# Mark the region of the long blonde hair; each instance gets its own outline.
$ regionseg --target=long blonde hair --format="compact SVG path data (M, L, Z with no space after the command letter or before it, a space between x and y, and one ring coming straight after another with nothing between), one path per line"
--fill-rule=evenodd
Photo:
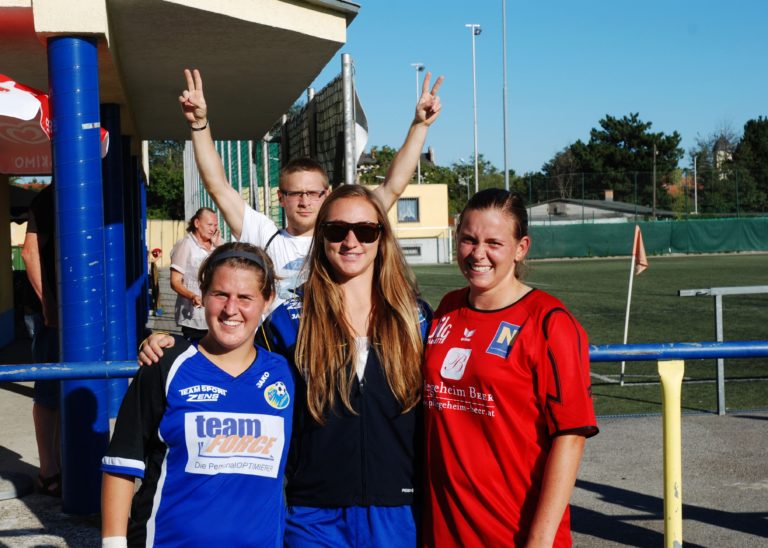
M405 260L394 236L383 206L371 191L359 185L342 185L333 191L319 210L311 247L305 266L308 270L307 281L304 286L302 313L296 347L296 364L306 380L308 409L315 419L322 424L324 411L334 409L338 398L349 411L355 413L349 400L355 374L354 362L356 355L354 332L347 319L343 292L325 253L322 224L328 219L330 206L339 199L362 198L373 206L382 229L379 237L378 252L374 264L374 278L372 290L371 332L372 350L377 353L390 389L405 412L413 408L419 401L421 388L421 362L423 342L420 329L415 279Z

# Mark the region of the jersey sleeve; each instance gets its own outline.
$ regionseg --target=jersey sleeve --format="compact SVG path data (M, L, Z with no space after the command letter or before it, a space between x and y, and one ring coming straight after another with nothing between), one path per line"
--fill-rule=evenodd
M541 359L539 381L550 435L576 434L590 437L597 434L598 430L592 401L589 362L589 347L586 333L574 317L565 308L554 308L545 315L541 326L544 341Z
M279 231L275 223L265 215L255 210L244 203L244 210L242 231L239 240L240 242L249 243L264 248L266 244L273 235Z
M153 438L157 436L158 427L165 411L166 398L164 383L168 368L166 354L159 364L140 367L125 395L119 411L113 435L106 454L103 458L101 468L103 472L127 475L142 478L144 477L146 457Z
M419 326L424 344L426 344L430 328L434 314L433 310L427 302L419 298L417 302L419 308L418 312L419 316Z
M267 320L267 325L265 330L270 340L270 351L274 352L286 357L289 361L292 360L298 334L301 309L301 301L296 298L287 301L274 310Z

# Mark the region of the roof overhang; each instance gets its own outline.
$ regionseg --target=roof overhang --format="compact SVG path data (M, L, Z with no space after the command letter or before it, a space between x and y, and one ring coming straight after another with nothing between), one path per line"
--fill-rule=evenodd
M58 35L96 36L99 47L100 101L120 105L123 133L138 139L188 139L188 130L179 112L178 97L185 84L183 68L200 68L204 79L205 93L217 139L260 138L304 91L345 42L347 27L360 8L351 2L336 0L289 1L273 0L81 0L74 2L50 0L0 0L0 71L27 85L48 90L46 38Z

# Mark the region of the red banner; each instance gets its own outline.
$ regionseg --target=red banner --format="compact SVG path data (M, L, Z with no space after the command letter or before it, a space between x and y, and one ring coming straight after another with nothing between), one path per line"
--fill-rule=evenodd
M50 140L51 136L51 126L48 94L19 83L0 73L0 173L15 175L46 175L51 173L52 168ZM101 157L106 156L109 144L109 134L100 127L101 147Z

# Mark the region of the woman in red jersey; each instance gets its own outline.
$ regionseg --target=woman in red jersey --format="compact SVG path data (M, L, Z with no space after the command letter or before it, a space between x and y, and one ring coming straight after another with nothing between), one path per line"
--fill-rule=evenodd
M463 210L457 233L459 267L469 286L445 295L434 317L425 353L424 399L426 428L427 487L423 543L429 546L571 546L568 503L575 481L586 438L598 433L591 397L587 334L558 299L522 283L520 271L531 243L527 230L527 213L520 195L490 188L475 195Z

